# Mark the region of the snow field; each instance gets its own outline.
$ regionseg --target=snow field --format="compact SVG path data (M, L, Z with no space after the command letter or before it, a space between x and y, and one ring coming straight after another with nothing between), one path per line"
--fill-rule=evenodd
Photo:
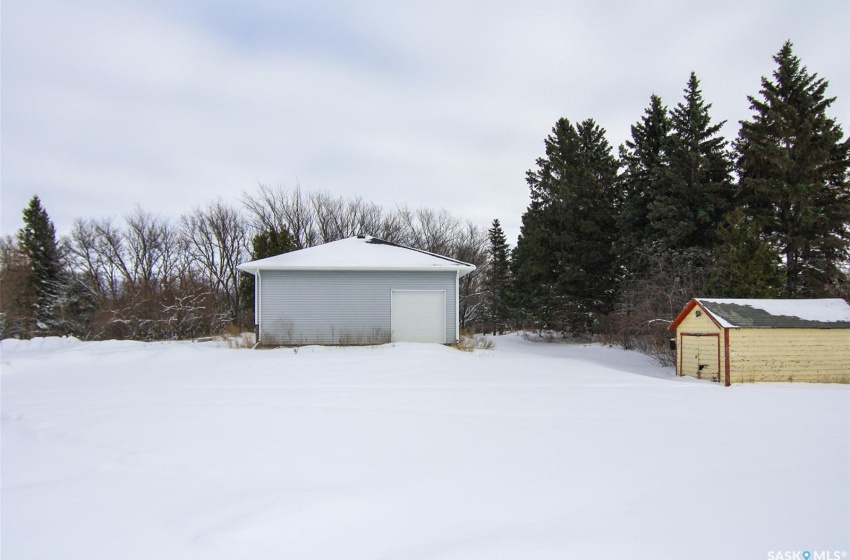
M770 550L850 550L850 387L801 384L721 385L675 376L640 354L596 346L534 343L509 335L495 338L496 350L467 353L436 345L399 344L365 348L307 348L253 351L222 348L213 343L79 342L68 338L2 342L0 388L2 411L2 534L0 556L5 559L200 559L261 558L328 559L766 558Z

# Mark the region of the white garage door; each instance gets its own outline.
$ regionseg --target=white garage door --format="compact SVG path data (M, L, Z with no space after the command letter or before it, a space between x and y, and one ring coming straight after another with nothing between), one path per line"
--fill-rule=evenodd
M391 320L392 342L429 342L446 343L445 291L392 290L392 303Z

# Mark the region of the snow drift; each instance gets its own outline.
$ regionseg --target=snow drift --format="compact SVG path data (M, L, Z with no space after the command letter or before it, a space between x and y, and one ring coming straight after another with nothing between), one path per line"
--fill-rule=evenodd
M739 385L730 388L676 376L637 354L596 346L530 343L515 336L496 337L496 350L467 353L436 345L401 344L364 348L307 348L257 351L227 349L212 343L81 342L69 338L2 342L2 558L165 559L296 558L300 559L683 558L766 558L769 552L784 550L845 550L850 549L850 387L799 384Z

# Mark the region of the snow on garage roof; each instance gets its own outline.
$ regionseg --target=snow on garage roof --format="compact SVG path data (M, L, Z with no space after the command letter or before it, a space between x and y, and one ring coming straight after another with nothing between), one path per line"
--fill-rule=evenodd
M381 270L432 271L436 270L459 271L461 277L476 269L474 265L439 255L388 242L369 236L357 236L246 263L237 266L240 270L254 274L261 270Z
M824 299L743 299L697 298L690 303L670 327L675 328L693 307L698 303L722 328L850 328L850 305L840 298Z

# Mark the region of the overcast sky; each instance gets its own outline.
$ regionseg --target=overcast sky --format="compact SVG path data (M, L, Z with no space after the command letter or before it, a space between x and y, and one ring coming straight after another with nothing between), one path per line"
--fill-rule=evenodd
M260 183L359 196L382 205L444 208L485 228L498 217L513 244L529 197L524 174L543 153L543 142L558 117L579 121L592 117L604 128L615 151L656 92L669 107L679 102L690 71L696 71L715 120L728 120L724 133L731 140L738 132L737 122L751 115L746 96L758 94L761 77L774 71L773 56L788 38L807 67L830 81L829 94L838 98L831 111L847 134L850 111L850 4L847 0L795 0L668 2L558 1L423 1L335 2L239 1L4 0L2 6L2 212L0 230L11 235L21 226L21 210L38 193L61 235L79 218L122 217L136 205L171 218L220 198L236 203Z

